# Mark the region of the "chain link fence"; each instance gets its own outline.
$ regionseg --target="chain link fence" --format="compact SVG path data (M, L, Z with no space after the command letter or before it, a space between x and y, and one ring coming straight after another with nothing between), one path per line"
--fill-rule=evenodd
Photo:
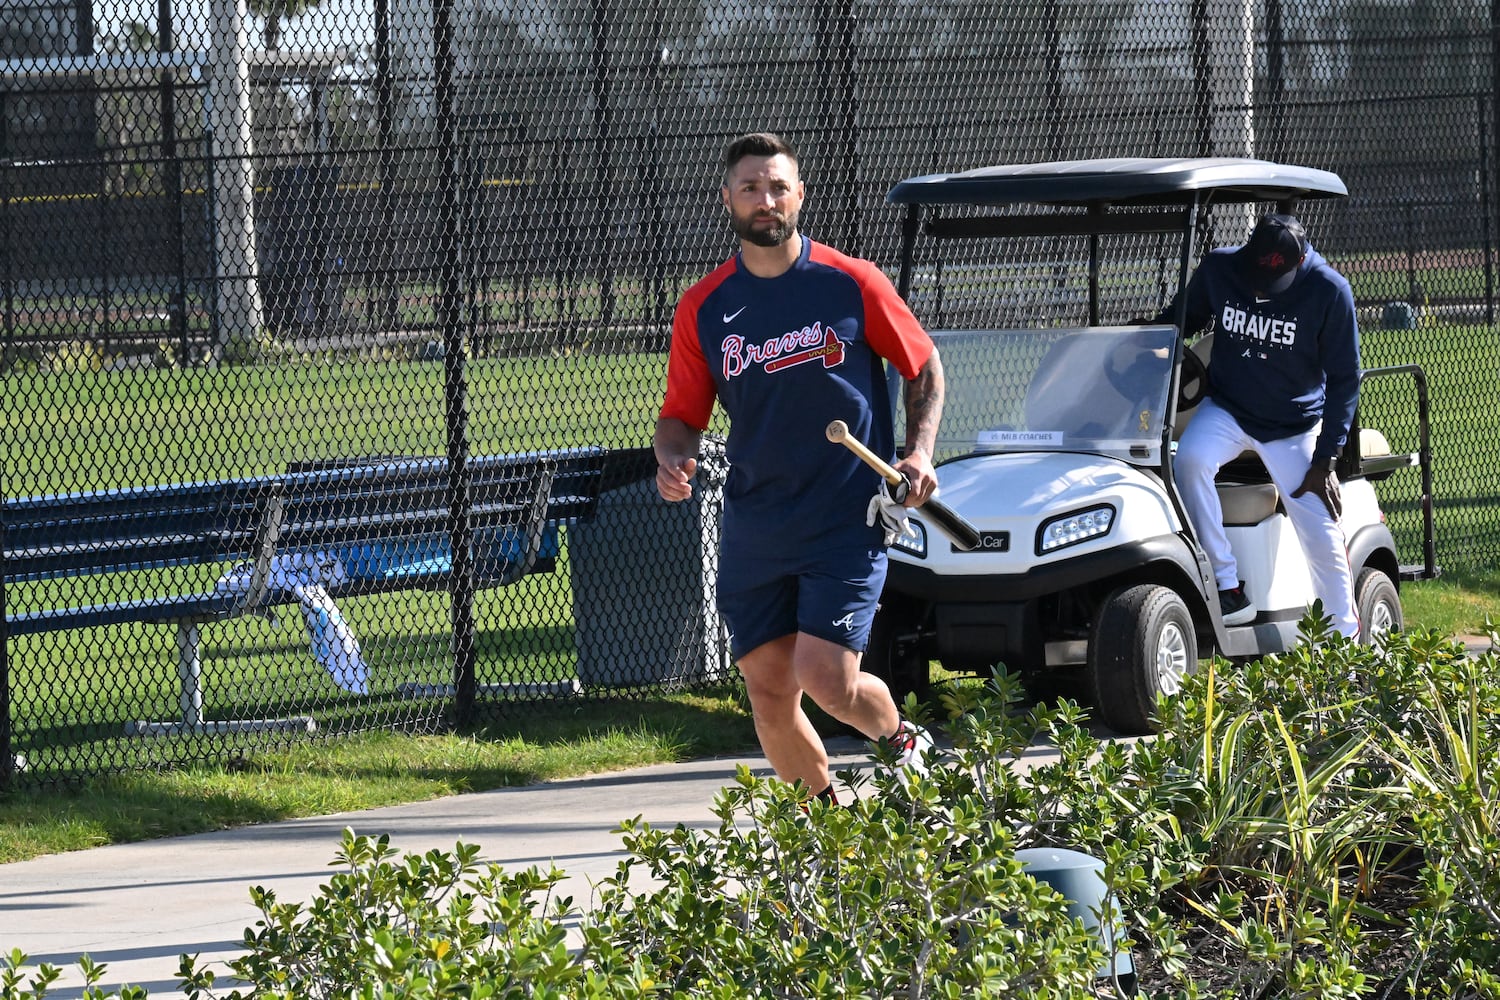
M1432 383L1439 561L1450 571L1493 573L1500 551L1496 513L1495 134L1499 120L1491 6L1457 0L987 2L628 0L213 0L207 4L13 0L0 11L0 350L5 561L0 781L24 783L223 756L281 742L375 727L443 729L544 698L631 697L669 685L713 684L733 674L711 600L719 491L710 459L697 503L676 509L655 500L649 445L676 296L735 248L716 206L720 150L738 132L773 127L798 142L809 187L805 232L893 269L899 224L883 195L902 176L995 163L1122 155L1252 155L1339 171L1352 197L1305 213L1314 244L1354 283L1368 366L1421 362ZM917 289L913 303L927 324L1032 325L1069 316L1083 277L1060 270L1063 247L945 247L946 290ZM1160 267L1111 284L1106 321L1122 321L1161 302L1176 279L1167 247ZM1416 545L1421 502L1393 494L1386 502L1399 541ZM1205 221L1209 245L1239 242L1249 219L1224 212ZM1004 277L992 288L952 279L979 264ZM1366 406L1399 425L1405 405L1395 396Z

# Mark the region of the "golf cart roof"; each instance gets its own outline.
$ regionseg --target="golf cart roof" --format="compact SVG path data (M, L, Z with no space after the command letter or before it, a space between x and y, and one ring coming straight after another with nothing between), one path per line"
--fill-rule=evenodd
M1185 205L1193 202L1234 203L1344 197L1348 192L1342 180L1333 172L1248 158L1158 158L1130 157L997 165L956 173L931 174L909 178L895 185L887 195L888 203L912 205L1001 205L1023 203L1068 206L1095 204L1128 205Z

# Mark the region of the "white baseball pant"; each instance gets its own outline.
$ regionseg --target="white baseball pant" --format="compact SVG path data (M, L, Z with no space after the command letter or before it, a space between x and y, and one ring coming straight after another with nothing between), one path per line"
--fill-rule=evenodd
M1258 441L1245 432L1235 419L1209 398L1200 403L1179 442L1174 461L1174 474L1187 513L1214 571L1219 589L1231 589L1239 585L1237 566L1223 523L1222 507L1213 482L1220 468L1247 449L1259 454L1281 496L1308 563L1313 585L1335 627L1345 636L1358 637L1359 623L1354 603L1352 579L1343 532L1321 499L1310 492L1294 499L1291 494L1300 486L1309 467L1320 424L1301 434L1267 442Z

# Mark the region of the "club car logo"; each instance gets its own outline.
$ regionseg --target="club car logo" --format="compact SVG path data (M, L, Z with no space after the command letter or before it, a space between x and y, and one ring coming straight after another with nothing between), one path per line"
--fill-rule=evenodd
M979 531L980 541L972 550L964 550L955 545L951 546L952 552L959 553L967 551L972 553L991 552L1008 552L1010 547L1010 533L1006 531Z

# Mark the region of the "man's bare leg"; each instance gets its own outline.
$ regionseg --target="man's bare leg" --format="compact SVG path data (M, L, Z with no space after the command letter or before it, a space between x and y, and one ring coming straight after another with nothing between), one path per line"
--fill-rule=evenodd
M886 684L879 677L859 671L861 655L842 646L810 635L799 633L793 661L793 670L799 684L820 708L839 721L860 731L872 740L895 734L900 722L899 711Z
M895 734L900 723L899 712L884 681L859 670L860 655L838 644L801 633L770 641L740 658L739 667L745 678L757 732L763 751L780 779L790 782L802 780L814 794L829 786L831 781L825 745L801 705L804 692L831 716L874 739Z
M788 782L803 781L814 795L831 784L826 753L822 740L801 706L803 691L796 680L793 665L798 636L788 635L759 646L739 659L738 666L745 679L756 730L762 750L779 778Z

